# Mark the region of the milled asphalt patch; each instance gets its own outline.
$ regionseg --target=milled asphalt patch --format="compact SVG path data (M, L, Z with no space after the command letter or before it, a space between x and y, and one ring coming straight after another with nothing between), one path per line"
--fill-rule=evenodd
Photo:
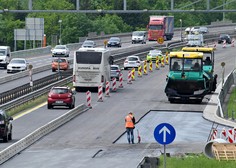
M173 144L184 143L199 143L204 144L206 143L210 133L212 126L213 123L207 120L206 120L202 117L203 113L202 112L182 111L166 111L162 110L164 111L151 111L140 120L136 125L134 132L135 139L135 143L139 142L138 141L137 136L137 130L139 131L141 138L141 143L157 143L154 137L153 133L156 126L162 123L169 123L175 128L176 134L175 140L172 142ZM116 142L116 144L128 143L127 142L127 138L125 132ZM218 125L217 130L221 131L223 128L227 129L231 128L223 125ZM216 127L216 123L214 126Z

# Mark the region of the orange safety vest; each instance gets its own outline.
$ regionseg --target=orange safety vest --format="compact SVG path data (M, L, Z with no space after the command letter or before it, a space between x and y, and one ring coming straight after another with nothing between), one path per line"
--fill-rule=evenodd
M125 122L125 127L128 128L134 128L134 124L132 120L133 118L133 116L131 115L127 115L125 118L126 124Z

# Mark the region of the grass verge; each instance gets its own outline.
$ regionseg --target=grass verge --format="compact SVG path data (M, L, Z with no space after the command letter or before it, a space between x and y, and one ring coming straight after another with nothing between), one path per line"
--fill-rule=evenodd
M26 103L16 107L8 111L7 112L7 113L9 116L13 116L23 111L28 110L35 107L36 106L47 101L47 95L43 95L43 96L37 98Z
M169 157L166 157L166 167L169 168L235 168L236 166L234 165L236 165L235 161L219 161L215 159L211 159L207 158L204 154L187 154L185 155ZM164 165L164 158L163 154L160 158L160 164L158 167L158 168L162 168Z
M227 105L228 118L232 118L235 119L236 117L236 87L233 88L235 89L233 89L231 95L230 93L230 97Z

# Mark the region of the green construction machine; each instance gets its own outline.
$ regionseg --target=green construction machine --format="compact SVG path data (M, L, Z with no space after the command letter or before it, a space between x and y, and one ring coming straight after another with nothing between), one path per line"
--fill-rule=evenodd
M165 92L168 98L171 103L177 101L193 101L197 103L201 103L205 95L214 92L216 88L217 80L217 74L214 75L214 48L194 47L183 47L182 51L174 52L170 52L170 61L169 72L167 76L167 83L165 88Z

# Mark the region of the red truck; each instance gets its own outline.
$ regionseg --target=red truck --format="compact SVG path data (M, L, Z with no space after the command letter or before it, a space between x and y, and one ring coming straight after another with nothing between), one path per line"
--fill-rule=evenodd
M149 24L147 25L148 33L148 40L151 41L155 40L155 41L160 37L164 38L164 40L171 40L173 38L174 32L174 16L150 16Z

